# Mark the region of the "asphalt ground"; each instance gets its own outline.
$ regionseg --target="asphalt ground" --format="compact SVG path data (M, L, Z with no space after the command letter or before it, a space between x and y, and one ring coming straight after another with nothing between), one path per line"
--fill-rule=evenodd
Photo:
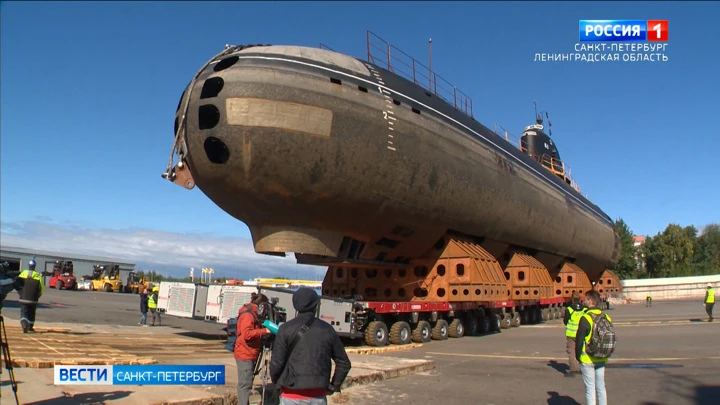
M434 370L347 389L341 394L332 396L329 402L354 405L416 403L475 404L548 404L553 405L584 404L584 387L580 377L564 378L567 361L562 322L555 321L550 323L514 328L495 334L440 342L434 341L409 350L392 352L386 356L413 359L432 359L435 363ZM634 405L683 404L707 405L720 403L720 322L707 324L704 309L699 301L673 302L656 301L649 309L642 303L614 305L609 312L618 330L618 347L607 370L606 379L609 403ZM221 324L164 316L162 328L142 328L137 326L139 315L139 296L132 294L79 291L59 291L47 289L37 315L38 328L58 322L83 325L89 328L155 335L177 334L202 340L219 339L224 333ZM18 322L19 312L15 293L10 293L2 313L9 318L6 322Z
M109 325L138 328L140 317L140 299L139 294L99 291L73 290L57 290L46 287L36 313L36 326L40 327L48 323L67 323L93 325ZM200 338L213 339L224 338L223 324L175 317L162 314L162 329L190 332ZM8 295L3 304L2 314L13 319L19 319L20 315L17 293L13 291ZM151 316L148 312L148 326L151 322ZM123 328L125 333L128 328Z
M563 377L569 361L565 352L564 329L562 322L519 327L491 335L440 342L433 341L411 351L392 353L395 357L432 359L437 367L433 370L405 377L348 389L341 400L350 405L428 403L492 405L531 404L568 405L585 404L584 385L580 376L569 378ZM720 404L720 322L708 323L702 303L695 302L655 302L649 309L643 304L620 305L608 311L615 324L618 337L617 348L606 370L606 385L609 404L634 405L713 405Z

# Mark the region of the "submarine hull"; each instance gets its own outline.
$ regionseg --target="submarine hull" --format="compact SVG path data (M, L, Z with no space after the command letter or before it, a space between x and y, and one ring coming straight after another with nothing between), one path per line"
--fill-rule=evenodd
M307 258L337 257L347 252L349 239L362 242L352 259L380 262L394 262L420 257L450 231L477 237L485 243L523 248L535 254L552 274L560 271L561 262L569 260L583 269L592 281L617 260L620 246L611 221L598 207L481 124L415 84L381 68L345 55L320 49L288 46L272 46L244 49L206 67L183 94L175 120L181 119L183 103L188 102L185 134L186 160L196 185L224 211L248 225L257 253L292 253Z

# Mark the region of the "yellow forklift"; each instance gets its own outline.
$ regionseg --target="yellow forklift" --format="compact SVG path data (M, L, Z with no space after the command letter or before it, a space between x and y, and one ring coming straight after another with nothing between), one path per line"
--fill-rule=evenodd
M120 279L119 265L115 264L108 265L93 265L93 276L84 276L84 279L89 279L91 282L91 290L103 290L107 292L119 292L123 291L123 283Z
M132 292L136 294L141 293L146 289L150 288L151 283L148 276L139 277L135 271L131 271L128 276L125 287L125 292L128 293Z

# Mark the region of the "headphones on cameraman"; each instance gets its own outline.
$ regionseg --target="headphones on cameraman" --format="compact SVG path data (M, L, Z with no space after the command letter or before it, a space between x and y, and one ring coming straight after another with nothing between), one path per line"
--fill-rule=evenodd
M260 319L265 318L270 312L270 304L267 302L262 302L257 305L258 309L257 310L257 318Z

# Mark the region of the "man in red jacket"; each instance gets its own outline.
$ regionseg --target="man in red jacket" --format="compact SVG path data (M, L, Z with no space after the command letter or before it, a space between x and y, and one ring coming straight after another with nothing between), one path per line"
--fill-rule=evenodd
M261 326L261 321L258 317L258 304L269 301L265 295L253 293L251 297L251 302L245 305L239 310L237 328L237 337L234 348L234 358L236 359L238 376L238 405L249 405L249 398L251 394L253 384L255 364L262 350L262 340L263 336L270 334L270 330Z

